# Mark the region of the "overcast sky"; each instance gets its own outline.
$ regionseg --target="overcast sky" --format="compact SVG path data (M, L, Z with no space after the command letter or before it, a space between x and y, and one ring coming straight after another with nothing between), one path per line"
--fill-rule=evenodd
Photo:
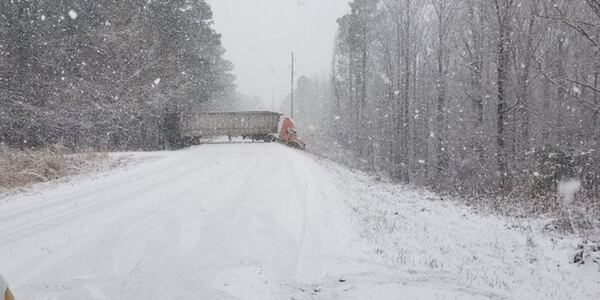
M289 93L290 83L290 55L293 50L296 56L296 75L311 75L329 72L335 34L337 26L336 20L348 10L347 0L207 0L213 10L216 30L222 34L222 40L227 52L225 57L233 62L240 92L250 95L258 95L269 103L274 92L276 104Z

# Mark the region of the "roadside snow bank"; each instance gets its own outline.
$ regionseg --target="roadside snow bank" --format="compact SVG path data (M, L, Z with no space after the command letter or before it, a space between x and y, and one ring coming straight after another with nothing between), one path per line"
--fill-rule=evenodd
M514 219L478 214L458 202L444 201L434 194L426 191L375 180L365 174L352 172L340 166L323 160L322 164L337 175L337 184L345 193L345 202L362 237L372 243L371 253L390 267L386 274L364 274L362 281L371 281L377 277L378 284L359 285L344 294L349 297L358 298L379 295L390 298L419 296L428 299L474 298L565 299L600 299L600 265L596 263L578 265L573 262L573 256L578 246L577 238L573 236L564 238L543 233L544 219Z

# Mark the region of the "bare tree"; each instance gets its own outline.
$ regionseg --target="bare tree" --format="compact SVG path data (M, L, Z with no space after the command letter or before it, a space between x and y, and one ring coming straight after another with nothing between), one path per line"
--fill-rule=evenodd
M449 46L448 41L449 26L452 19L452 11L453 1L449 0L431 0L437 20L437 46L436 50L437 54L437 77L436 81L437 97L437 113L436 118L437 124L436 145L437 165L438 173L437 178L439 179L448 175L449 161L450 160L448 138L448 125L446 119L446 112L448 83Z
M340 108L341 120L353 120L357 107L361 112L361 129L364 133L359 140L347 137L356 135L351 122L334 138L351 149L368 149L356 152L358 162L367 161L370 168L384 170L400 181L427 185L440 190L509 198L505 196L528 198L541 180L561 177L556 174L539 175L555 156L545 152L554 151L579 163L581 153L595 153L599 145L598 122L600 96L597 47L598 29L597 1L481 0L431 0L424 2L408 0L384 0L365 21L370 33L366 49L369 58L365 72L362 58L365 48L350 44L349 36L360 34L360 27L352 26L352 13L341 18L334 68L334 86L338 98L331 104ZM369 105L363 106L357 100L364 96ZM588 175L591 164L580 167ZM590 191L594 190L591 178L586 184ZM367 89L360 88L364 79L368 82ZM569 166L563 165L554 169L566 170ZM364 1L354 0L351 5L358 5ZM555 160L550 163L566 164ZM556 185L548 182L545 187Z

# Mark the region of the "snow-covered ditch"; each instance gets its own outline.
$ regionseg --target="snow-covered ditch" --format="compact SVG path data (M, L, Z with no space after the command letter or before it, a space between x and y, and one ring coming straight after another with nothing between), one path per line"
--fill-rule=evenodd
M430 192L386 182L360 172L354 172L322 159L321 164L337 174L335 183L345 192L344 203L361 238L370 242L369 256L377 257L379 264L386 265L376 274L364 274L353 279L354 285L343 294L349 297L359 298L370 295L392 298L450 299L459 298L576 299L600 299L600 262L597 244L590 242L583 244L580 236L563 236L543 230L549 219L517 219L477 213L460 202L443 199ZM584 265L576 261L577 252L586 259Z

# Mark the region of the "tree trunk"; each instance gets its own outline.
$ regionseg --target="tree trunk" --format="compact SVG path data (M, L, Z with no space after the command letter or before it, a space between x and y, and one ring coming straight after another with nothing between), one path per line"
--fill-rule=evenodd
M403 165L402 180L407 183L410 183L409 160L409 140L410 132L409 123L410 116L409 107L410 103L409 99L410 95L411 64L410 60L411 26L411 0L406 0L405 31L405 39L404 43L405 47L404 54L404 64L405 70L403 96L403 120L402 118L403 126Z
M480 164L484 164L485 156L483 144L484 144L484 136L483 132L484 128L484 95L482 83L483 83L483 56L482 52L483 42L483 36L481 30L484 24L481 12L475 13L475 9L472 3L469 3L469 13L471 20L472 42L471 72L472 100L472 105L474 113L475 124L474 128L475 134L475 150Z
M598 89L599 77L600 73L595 72L594 75L594 109L595 107L592 117L592 129L594 132L592 133L592 137L596 142L595 146L599 146L598 145L600 138L600 129L598 126L600 125L598 121L599 121L600 113L600 99Z
M497 105L496 109L497 115L497 136L496 140L497 148L497 165L499 177L499 181L498 185L500 194L503 195L508 191L506 152L506 130L505 125L507 104L506 85L508 61L508 44L510 36L508 26L508 16L507 11L502 11L499 2L500 0L495 0L496 11L498 20L498 26L499 34L497 46Z
M394 94L396 99L395 103L396 113L395 120L396 118L395 138L396 146L394 158L395 166L396 169L395 174L398 179L402 179L402 165L403 159L402 155L405 147L402 134L403 116L402 102L400 95L400 90L402 86L402 73L401 69L402 65L402 41L400 17L398 14L396 18L396 87Z
M558 38L558 53L560 58L557 64L557 70L558 82L559 86L557 88L557 102L556 130L556 142L560 149L565 149L569 143L565 143L564 112L567 95L565 90L566 82L566 76L565 63L564 58L566 54L565 43L565 39L566 37L564 33L561 33Z
M448 136L448 127L446 115L447 87L447 79L448 75L447 71L446 36L446 24L445 20L447 17L447 3L443 0L433 2L438 21L437 36L438 41L437 54L437 80L436 84L437 90L437 109L436 113L437 129L436 140L437 170L437 179L438 183L447 182L448 176L449 161Z

